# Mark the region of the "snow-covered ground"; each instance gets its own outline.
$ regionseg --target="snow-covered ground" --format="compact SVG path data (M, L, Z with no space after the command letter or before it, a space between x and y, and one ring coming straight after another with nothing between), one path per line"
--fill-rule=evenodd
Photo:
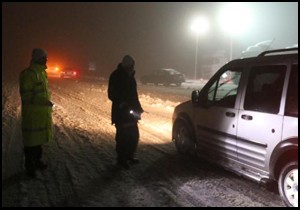
M54 78L49 80L52 98L56 105L53 114L53 124L54 139L51 143L44 145L44 152L43 159L49 166L44 172L38 172L37 179L29 179L24 174L22 145L20 123L20 100L17 81L2 81L2 206L71 206L130 207L145 206L149 207L164 206L198 206L235 207L254 206L284 206L278 194L267 189L263 186L235 175L197 158L179 156L171 139L172 113L177 104L190 99L191 91L204 85L193 82L188 82L181 87L146 86L138 85L138 90L142 106L149 113L144 113L139 124L140 132L140 140L138 148L138 157L142 163L133 166L128 170L124 170L115 165L115 127L111 125L110 115L111 103L107 97L107 80L63 80Z

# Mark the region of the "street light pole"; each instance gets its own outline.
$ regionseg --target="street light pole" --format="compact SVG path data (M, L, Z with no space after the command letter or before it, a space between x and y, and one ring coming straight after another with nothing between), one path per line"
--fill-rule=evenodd
M225 32L229 33L230 39L230 50L229 59L232 60L233 58L233 40L234 36L239 35L246 31L247 27L251 26L251 13L249 8L246 3L242 2L231 2L224 6L220 12L219 17L220 23Z
M199 38L199 34L197 34L196 39L196 45L195 60L195 66L194 79L197 80L197 65L198 61L197 63L198 59L198 46Z
M194 21L192 25L191 26L192 31L196 34L196 42L195 59L195 64L194 77L195 81L197 79L198 61L198 48L199 36L202 35L208 31L209 27L209 23L206 17L202 16L201 16L194 20Z

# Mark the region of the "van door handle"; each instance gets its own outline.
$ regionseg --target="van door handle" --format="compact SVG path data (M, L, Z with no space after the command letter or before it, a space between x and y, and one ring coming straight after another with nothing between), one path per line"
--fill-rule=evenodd
M235 117L235 113L231 112L226 112L225 115L229 117Z
M254 118L252 116L248 115L242 115L241 118L247 120L252 120Z

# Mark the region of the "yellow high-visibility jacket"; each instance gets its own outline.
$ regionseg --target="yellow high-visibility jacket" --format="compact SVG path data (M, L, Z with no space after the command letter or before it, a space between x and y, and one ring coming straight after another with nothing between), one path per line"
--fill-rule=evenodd
M22 132L23 142L25 147L30 147L34 146L41 145L48 142L52 139L52 108L49 104L50 100L50 92L49 94L47 75L45 70L47 66L38 64L32 63L29 67L21 72L19 78L19 91L21 96L22 106Z

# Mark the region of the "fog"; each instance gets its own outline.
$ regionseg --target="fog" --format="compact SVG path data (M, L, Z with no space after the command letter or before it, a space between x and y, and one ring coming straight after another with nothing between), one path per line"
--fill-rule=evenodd
M195 63L195 56L196 36L190 30L191 20L197 15L205 15L210 21L210 31L206 35L199 38L198 58L200 66L204 56L213 53L218 50L222 50L229 55L230 37L221 30L216 17L227 3L205 2L196 2L188 3L172 2L116 3L101 2L87 3L14 3L4 2L2 6L2 74L14 75L28 66L32 48L39 47L46 49L49 56L49 64L78 67L83 71L87 71L89 62L95 62L97 70L97 74L106 77L112 72L125 54L131 54L136 60L136 69L138 75L156 68L175 68L185 73L188 77L192 77ZM265 40L273 40L272 48L284 48L298 43L298 2L271 2L267 3L245 2L245 6L251 11L252 21L244 33L233 37L233 58L239 58L243 50L252 45Z

